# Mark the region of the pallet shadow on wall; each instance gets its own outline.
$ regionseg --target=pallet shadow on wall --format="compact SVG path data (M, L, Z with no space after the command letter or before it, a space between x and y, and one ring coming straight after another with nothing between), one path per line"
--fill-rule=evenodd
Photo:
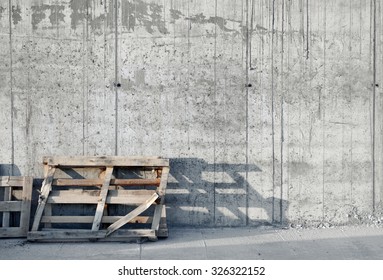
M268 188L265 192L265 187L260 184L246 180L246 174L268 177L259 166L252 164L233 164L219 163L211 164L200 158L175 158L170 160L170 176L168 183L166 198L168 210L168 224L190 226L252 226L272 224L277 220L287 224L288 201L281 199Z

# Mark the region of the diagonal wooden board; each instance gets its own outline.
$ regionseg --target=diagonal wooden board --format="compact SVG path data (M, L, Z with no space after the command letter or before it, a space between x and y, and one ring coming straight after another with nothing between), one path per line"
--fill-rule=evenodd
M112 176L114 167L107 167L105 174L103 185L102 184L100 195L95 214L94 219L92 226L92 231L94 231L99 230L104 211L104 209L106 201L110 183Z
M115 231L120 228L139 215L147 209L158 199L159 195L155 192L149 199L139 206L125 216L114 223L107 228L106 237Z
M35 215L34 221L32 227L32 231L37 231L42 217L47 200L52 187L53 177L56 170L56 168L54 167L50 167L47 173L47 176L43 182L41 193L39 198L39 202Z

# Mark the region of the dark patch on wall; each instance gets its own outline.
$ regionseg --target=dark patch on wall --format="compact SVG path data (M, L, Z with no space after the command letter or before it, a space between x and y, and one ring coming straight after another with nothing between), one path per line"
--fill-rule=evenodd
M127 1L123 1L125 2L122 2L122 25L126 27L129 32L131 31L133 32L136 25L136 22L134 14L134 4L131 3Z
M107 25L111 27L112 28L114 28L115 22L115 11L114 0L109 0L109 8L107 14Z
M176 22L174 21L179 19L183 16L184 16L180 11L172 9L170 9L170 12L172 20L173 20L172 23Z
M45 5L36 6L32 6L32 27L35 31L38 27L39 22L40 23L47 17L46 12L50 10L50 14L49 19L52 26L56 26L57 25L61 22L65 22L65 16L64 14L65 6L61 5L47 5L43 4Z
M101 28L104 22L106 17L105 15L102 15L90 21L90 25L93 30L101 30Z
M2 15L5 9L6 8L4 8L0 6L0 21L2 19Z
M47 8L45 7L48 5L43 5L41 6L32 6L32 27L35 31L36 30L39 23L46 18L45 12Z
M162 17L163 11L163 6L153 3L148 4L140 0L133 1L127 1L122 2L122 25L130 31L134 31L136 26L144 26L148 33L153 34L154 32L154 28L156 27L160 33L165 34L169 33L166 28L165 21Z
M60 21L61 22L65 22L65 16L63 12L65 8L64 6L55 5L51 5L50 8L51 13L49 17L50 21L52 25L58 25Z
M221 17L211 17L207 19L205 15L202 14L204 13L201 13L185 19L189 20L191 23L198 24L206 24L210 23L211 24L215 24L223 31L228 32L232 32L236 30L232 29L226 28L227 20Z
M18 6L12 6L12 20L14 25L17 25L22 19L21 14L21 10L20 6L16 5Z
M86 19L87 11L87 0L71 0L70 3L70 8L72 9L71 18L71 27L72 29L76 29L77 24L85 19Z
M48 16L47 11L50 11L49 19L52 26L56 26L61 22L65 22L65 9L70 8L71 28L76 29L81 22L88 19L89 23L93 30L100 30L106 19L106 25L110 28L114 28L115 22L115 0L108 0L107 3L103 2L107 7L106 13L94 18L92 16L92 1L86 0L71 0L69 5L46 5L32 6L32 26L34 30L38 28L38 25ZM140 26L144 27L147 32L151 34L155 33L156 29L162 34L169 34L166 24L166 20L163 16L163 6L155 3L147 3L142 0L133 0L129 1L121 1L118 8L121 9L121 22L125 32L134 32ZM170 22L175 24L175 20L187 20L195 24L216 24L223 32L241 32L227 27L228 22L237 22L240 26L241 22L231 19L226 19L222 17L211 17L207 18L202 12L191 17L185 17L181 11L170 8ZM21 20L20 12L20 8L13 8L14 20L15 25ZM1 14L5 9L0 6ZM257 24L256 29L259 29Z

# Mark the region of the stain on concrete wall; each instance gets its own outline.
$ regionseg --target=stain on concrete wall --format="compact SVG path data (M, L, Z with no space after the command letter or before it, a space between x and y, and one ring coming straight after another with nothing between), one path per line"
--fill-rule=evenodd
M21 10L20 6L16 5L18 6L12 6L12 20L14 25L17 25L21 20Z
M159 0L57 1L11 1L10 19L8 0L0 0L0 31L7 36L0 36L0 75L6 81L1 87L1 101L6 108L0 112L0 133L6 136L0 151L0 162L17 167L23 175L42 176L41 159L43 155L158 155L171 158L172 174L168 188L169 223L178 224L236 226L270 223L348 223L353 213L371 213L381 203L382 185L382 115L381 82L382 64L382 10L380 1L339 0L329 1L250 1Z
M4 13L5 9L4 7L0 7L0 20L1 20L3 16L3 11Z

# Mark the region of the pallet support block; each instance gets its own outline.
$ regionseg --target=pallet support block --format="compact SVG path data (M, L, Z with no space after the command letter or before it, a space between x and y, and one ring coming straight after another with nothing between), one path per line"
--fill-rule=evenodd
M121 241L145 237L151 240L155 240L159 237L168 237L166 218L165 196L169 170L169 160L156 157L115 157L44 157L45 178L41 188L41 193L32 228L27 237L29 241L82 241L86 240ZM93 209L92 215L85 213L83 209ZM63 207L67 207L67 212L63 212ZM79 213L71 213L76 210L80 209Z
M32 177L2 176L4 177L0 177L0 187L2 191L4 199L0 198L0 212L2 213L2 217L0 231L0 238L8 237L12 238L21 237L26 237L29 229L31 202L33 179ZM12 218L12 214L16 214L17 212L19 216L14 219Z

